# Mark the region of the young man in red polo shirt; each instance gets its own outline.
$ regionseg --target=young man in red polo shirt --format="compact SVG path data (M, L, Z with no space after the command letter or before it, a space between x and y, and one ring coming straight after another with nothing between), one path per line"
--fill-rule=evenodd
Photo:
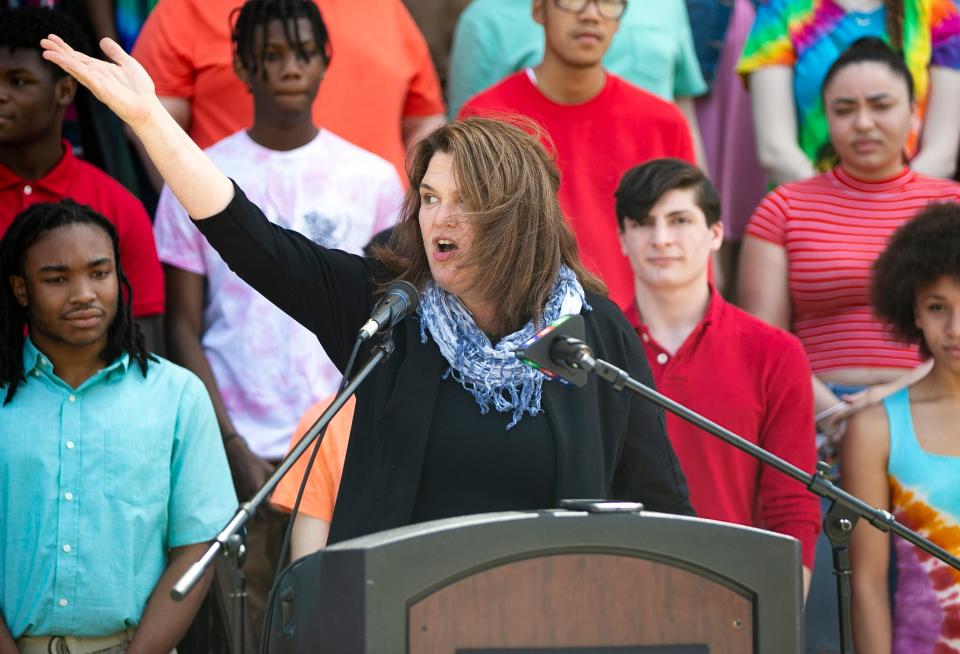
M695 162L694 148L685 118L677 107L605 71L602 62L628 3L624 0L533 0L533 18L545 28L545 55L539 66L519 71L466 102L459 116L519 114L531 118L544 128L546 145L554 152L561 174L560 203L576 234L583 261L606 282L611 298L625 309L632 300L633 287L631 269L619 253L615 219L609 200L623 172L640 162L659 157L676 157Z
M33 204L59 201L68 198L89 206L113 223L119 235L121 261L133 289L133 313L147 337L150 350L160 342L159 319L164 309L164 284L149 217L140 201L103 171L74 157L70 145L62 137L63 117L76 92L76 82L57 67L42 59L39 41L51 33L64 34L76 44L85 41L82 31L68 16L48 8L0 9L0 235L4 234L16 215Z
M626 313L642 341L659 391L808 472L813 472L816 459L812 390L809 383L809 364L797 338L763 322L726 302L708 281L708 262L723 240L719 196L701 170L679 159L658 159L628 170L615 193L621 247L634 273L635 301ZM799 483L669 413L666 427L688 482L691 500L699 517L761 527L797 538L802 543L805 591L814 565L815 541L820 528L819 501Z

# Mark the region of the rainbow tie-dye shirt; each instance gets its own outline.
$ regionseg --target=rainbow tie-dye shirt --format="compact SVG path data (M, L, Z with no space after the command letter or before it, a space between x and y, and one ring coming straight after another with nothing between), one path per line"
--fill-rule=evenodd
M908 389L904 389L883 400L890 427L890 451L888 465L891 510L898 521L956 556L960 554L960 457L929 453L922 448L916 437L911 416ZM893 654L960 654L960 573L899 537L891 537L896 554L897 580L893 614Z
M816 161L818 154L829 139L827 124L820 96L821 85L828 69L843 51L860 38L871 36L887 39L885 10L882 6L872 12L850 12L841 7L836 0L767 0L759 5L753 27L743 50L737 69L744 76L760 68L775 65L792 66L795 104L797 113L800 146L812 161ZM960 69L960 16L953 0L904 0L903 47L907 65L913 76L920 115L924 114L929 88L929 66L934 65ZM911 155L915 150L916 134L912 134L909 146Z

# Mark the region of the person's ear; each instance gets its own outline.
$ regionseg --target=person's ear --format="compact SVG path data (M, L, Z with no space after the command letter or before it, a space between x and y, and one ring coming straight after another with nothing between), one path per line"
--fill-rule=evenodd
M545 25L545 2L548 0L533 0L532 7L532 16L535 22L541 25Z
M71 104L76 96L77 86L76 80L72 77L67 75L56 81L54 88L55 98L56 105L60 108L65 108Z
M22 276L16 275L11 275L9 278L9 282L16 301L24 308L26 308L28 304L28 295L25 280Z
M722 245L724 238L724 226L722 220L716 220L718 221L709 226L710 236L711 241L710 246L710 250L714 252L719 251Z
M238 78L241 80L248 91L252 91L249 72L244 67L242 62L239 57L235 56L233 59L233 69Z
M919 134L922 126L922 120L920 116L918 104L915 99L910 102L910 131L914 134Z
M620 246L622 254L627 257L629 256L629 252L627 246L624 236L624 229L618 229L618 239Z

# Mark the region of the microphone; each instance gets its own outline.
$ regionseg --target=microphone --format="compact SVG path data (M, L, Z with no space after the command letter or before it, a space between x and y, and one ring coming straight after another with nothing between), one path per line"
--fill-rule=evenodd
M378 333L391 330L402 320L407 316L415 312L419 304L419 295L415 286L407 281L399 281L391 284L376 305L370 317L359 331L358 338L361 342L366 341Z
M588 374L582 365L585 357L592 360L592 352L583 340L585 333L585 323L581 314L561 317L540 331L513 353L524 363L539 370L550 379L569 385L581 387L587 383Z

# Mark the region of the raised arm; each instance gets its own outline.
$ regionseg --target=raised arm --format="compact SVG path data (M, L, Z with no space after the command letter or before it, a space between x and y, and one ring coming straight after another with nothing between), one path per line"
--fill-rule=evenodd
M164 108L155 93L153 82L142 66L111 39L105 37L99 44L111 62L99 60L76 51L55 34L41 41L44 58L59 66L85 86L128 125L143 145L150 159L182 205L194 219L203 219L221 212L233 198L233 188L229 179L221 173Z

